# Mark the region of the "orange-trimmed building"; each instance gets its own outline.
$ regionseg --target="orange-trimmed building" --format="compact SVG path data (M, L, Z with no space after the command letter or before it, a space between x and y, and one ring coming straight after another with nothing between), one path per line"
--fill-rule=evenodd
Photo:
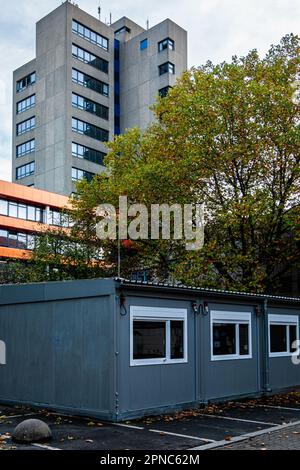
M0 261L15 259L27 261L30 257L30 251L33 249L35 236L43 231L48 227L65 226L65 219L62 215L63 209L70 207L68 197L53 193L0 180Z

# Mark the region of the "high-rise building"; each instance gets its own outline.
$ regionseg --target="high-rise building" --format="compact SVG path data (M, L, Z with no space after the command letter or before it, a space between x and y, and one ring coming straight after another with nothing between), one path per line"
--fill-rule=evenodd
M106 24L67 1L36 24L36 58L15 71L13 81L13 182L65 195L74 192L74 182L82 178L91 179L94 174L104 171L103 159L107 151L104 143L131 127L146 128L154 118L149 108L160 94L164 96L187 67L187 32L168 19L149 29L145 29L125 17L112 24Z

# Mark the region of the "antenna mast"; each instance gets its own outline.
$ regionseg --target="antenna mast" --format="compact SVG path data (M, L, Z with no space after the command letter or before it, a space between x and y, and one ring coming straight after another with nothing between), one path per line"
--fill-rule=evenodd
M98 13L99 17L99 21L101 21L101 5L99 2Z

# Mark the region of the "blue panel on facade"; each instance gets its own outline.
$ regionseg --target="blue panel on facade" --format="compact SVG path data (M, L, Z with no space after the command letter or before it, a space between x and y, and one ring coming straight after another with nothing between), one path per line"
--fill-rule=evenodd
M140 42L140 49L143 50L147 49L148 45L148 40L147 38L143 40Z

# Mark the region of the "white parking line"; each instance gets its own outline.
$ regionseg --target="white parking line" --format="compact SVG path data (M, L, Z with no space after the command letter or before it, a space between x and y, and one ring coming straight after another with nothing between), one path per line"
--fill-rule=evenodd
M131 429L142 430L144 430L144 427L140 427L132 425L123 424L119 423L108 423L113 425L116 426L123 427Z
M270 405L266 405L258 404L260 405L256 405L256 406L264 408L269 408L274 409L296 411L300 412L300 408L296 408L280 406Z
M292 423L270 427L266 429L249 433L244 434L240 436L232 437L230 441L226 440L217 441L217 442L196 447L188 450L208 450L226 446L252 438L264 435L269 434L275 431L279 431L295 426L300 425L300 420Z
M210 439L202 438L194 436L187 435L170 432L169 432L162 430L155 430L151 429L148 431L156 433L169 435L173 436L186 438L200 441L208 443L214 443L217 441Z
M12 415L0 415L0 421L1 423L1 419L9 419L20 418L25 417L23 418L30 416L35 416L39 414L40 413L27 413L29 414Z
M52 447L52 446L41 444L35 443L33 444L32 445L32 446L40 448L47 450L55 451L59 451L63 449Z
M197 416L216 418L228 420L244 422L248 423L265 425L272 426L276 426L280 424L280 423L265 422L261 421L257 421L239 418L230 417L219 415L205 414L201 414Z

